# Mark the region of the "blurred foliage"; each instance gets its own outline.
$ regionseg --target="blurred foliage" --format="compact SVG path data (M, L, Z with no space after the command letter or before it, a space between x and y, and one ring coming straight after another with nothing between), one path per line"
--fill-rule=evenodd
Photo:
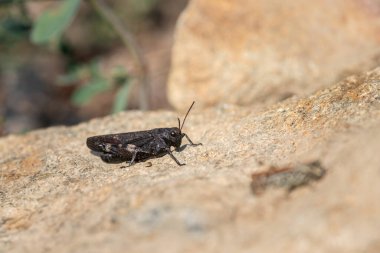
M116 94L114 102L112 108L112 112L115 113L122 111L126 108L127 108L129 93L131 89L131 83L133 80L129 78L128 74L123 67L120 66L113 69L112 74L114 85L119 86L118 90Z
M105 20L89 5L87 1L75 0L61 0L53 3L48 9L44 10L34 22L30 18L26 4L29 0L0 0L0 49L4 50L6 46L12 47L19 42L26 42L28 39L42 50L60 52L67 60L69 69L67 73L58 78L58 84L76 86L72 95L71 100L74 105L81 106L87 104L98 94L109 91L115 91L114 103L112 108L112 112L117 112L126 109L130 92L133 77L129 76L124 68L120 66L114 69L111 77L105 77L99 69L100 61L91 59L98 56L85 53L92 58L77 61L74 54L78 53L81 54L84 50L74 51L75 45L70 44L65 37L65 32L78 16L82 26L92 31L87 31L91 36L85 37L88 43L98 42L104 45L113 46L117 35ZM134 20L141 20L146 18L153 9L157 6L158 0L130 0L126 2L121 1L108 1L121 17L130 24L134 24ZM84 13L79 11L80 7L86 6ZM6 53L12 55L12 51L7 50ZM5 64L9 64L9 60L5 60ZM118 8L125 5L128 8ZM3 61L5 56L3 51ZM81 45L79 49L84 48ZM0 62L0 66L4 63Z
M173 24L180 10L185 7L187 0L38 0L0 0L0 132L3 127L3 134L20 132L24 129L31 129L59 124L71 125L95 116L104 116L110 111L117 112L129 106L143 108L139 101L149 101L150 96L145 100L140 94L148 94L149 90L142 90L140 85L143 75L130 50L127 58L117 53L127 51L120 48L127 45L115 25L102 15L94 6L94 2L103 3L114 16L133 38L137 35L147 49L157 47L154 43L149 42L164 35ZM122 66L112 68L116 61ZM151 79L146 78L148 84Z
M149 12L157 6L158 2L158 0L130 0L131 9L139 16L143 16L149 14Z
M72 95L71 100L74 104L79 106L84 105L91 101L92 98L101 93L112 90L117 89L117 92L114 100L114 104L112 110L113 113L119 112L123 110L127 107L130 88L130 78L124 68L120 66L113 69L113 73L109 79L101 73L100 67L100 63L97 59L87 64L78 65L66 74L59 77L58 84L66 86L81 83L81 85L76 89Z
M81 0L65 0L54 8L43 12L41 16L37 19L33 27L31 38L32 42L38 44L43 44L58 38L62 35L64 31L69 25L72 21L79 8Z
M20 40L24 40L29 32L31 26L30 22L26 21L25 19L9 16L8 17L2 18L0 21L0 40L4 46L5 45L6 45L14 43L16 41Z
M12 0L2 1L0 0L0 35L1 47L6 47L11 46L20 41L25 41L29 34L30 30L32 26L32 23L27 13L26 8L23 2L19 1Z
M127 6L129 7L125 10L126 18L132 23L137 23L142 24L141 19L145 19L151 15L159 4L159 0L129 0Z
M130 88L129 78L121 78L123 81L120 85L120 81L110 80L103 76L99 69L99 63L95 61L87 65L83 65L76 68L61 78L61 83L76 83L72 81L82 81L86 79L88 80L85 84L76 89L73 94L71 99L74 104L80 106L89 102L94 97L100 93L107 91L116 87L118 90L115 97L112 112L117 112L123 110L127 107ZM38 18L33 27L31 38L32 42L39 44L44 44L49 42L53 42L60 39L64 32L73 20L80 6L80 0L65 0L51 9L47 10ZM152 0L145 0L136 5L137 6L145 10L156 1ZM119 69L118 74L119 80L121 76L127 76L126 72L120 75L121 71ZM147 4L141 4L146 2Z
M112 108L112 112L114 113L119 112L125 109L127 105L129 93L130 92L131 84L130 86L127 82L121 86L117 92L115 98L114 103Z
M110 87L106 78L101 74L99 66L99 62L95 61L87 65L80 66L67 74L61 77L60 83L67 85L72 84L79 82L83 82L85 83L76 89L71 98L72 102L77 105L82 105L87 103L96 95L109 89Z

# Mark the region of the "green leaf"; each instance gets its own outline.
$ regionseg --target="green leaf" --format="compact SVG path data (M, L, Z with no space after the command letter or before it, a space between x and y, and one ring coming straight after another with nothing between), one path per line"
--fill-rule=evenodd
M112 69L112 78L114 83L119 86L123 85L128 81L129 77L129 76L125 68L121 66L117 66Z
M113 103L112 113L116 113L122 111L127 108L128 98L129 94L131 85L130 86L129 82L125 82L125 84L121 87L119 88L115 97L114 104Z
M81 87L76 90L71 98L71 100L74 104L79 106L87 103L96 95L105 91L109 89L110 87L107 82L106 79L100 79L100 78L92 81L86 85Z
M38 18L34 26L32 31L31 38L32 42L36 44L42 44L53 40L59 37L69 25L73 19L79 7L81 0L64 0L60 5L53 9L45 12Z
M78 72L80 71L76 70L74 70L67 73L68 74L63 74L58 77L57 82L56 82L58 86L68 86L73 85L80 80L80 78Z
M105 79L102 74L100 68L100 64L98 60L92 60L90 63L73 65L75 66L68 71L69 72L58 77L57 81L57 85L64 86L72 85L76 82L89 80Z

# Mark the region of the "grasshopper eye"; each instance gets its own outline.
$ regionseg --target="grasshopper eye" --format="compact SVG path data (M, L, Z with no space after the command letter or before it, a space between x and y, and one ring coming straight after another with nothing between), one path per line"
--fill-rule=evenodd
M175 138L176 134L175 132L171 132L170 134L173 138L174 136Z

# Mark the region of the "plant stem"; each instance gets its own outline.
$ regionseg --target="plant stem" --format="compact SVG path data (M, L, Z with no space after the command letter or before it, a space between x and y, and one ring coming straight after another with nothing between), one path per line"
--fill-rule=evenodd
M123 43L131 54L134 61L137 69L137 73L136 78L138 81L137 83L139 87L139 105L140 109L145 110L149 109L149 96L150 92L148 70L146 62L140 49L134 38L133 34L128 30L119 18L102 0L88 0L93 7L99 14L101 17L109 23L121 39Z

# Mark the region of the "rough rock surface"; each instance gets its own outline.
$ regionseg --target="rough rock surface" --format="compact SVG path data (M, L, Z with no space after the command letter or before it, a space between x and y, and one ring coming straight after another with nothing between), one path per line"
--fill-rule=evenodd
M0 252L246 252L380 252L380 201L380 155L380 67L370 72L350 77L331 87L301 99L291 98L262 111L247 107L225 105L202 111L195 109L188 119L185 131L195 141L203 141L203 146L186 148L175 156L188 164L179 168L168 156L151 160L152 166L143 162L127 168L103 163L98 157L91 155L85 144L86 137L98 134L129 131L176 125L176 113L163 111L150 113L130 112L95 120L73 127L57 127L0 139ZM287 194L282 190L269 190L260 196L253 195L249 188L252 172L265 171L270 165L281 166L318 159L328 170L325 179Z
M242 105L249 105L266 103L268 105L294 95L304 96L321 88L327 87L346 76L373 68L379 64L380 32L380 1L364 0L313 1L303 0L282 1L272 0L240 0L236 1L224 0L191 0L177 24L176 36L172 59L172 66L168 87L168 97L171 104L177 109L184 110L193 99L197 98L198 106L208 106L224 102Z

